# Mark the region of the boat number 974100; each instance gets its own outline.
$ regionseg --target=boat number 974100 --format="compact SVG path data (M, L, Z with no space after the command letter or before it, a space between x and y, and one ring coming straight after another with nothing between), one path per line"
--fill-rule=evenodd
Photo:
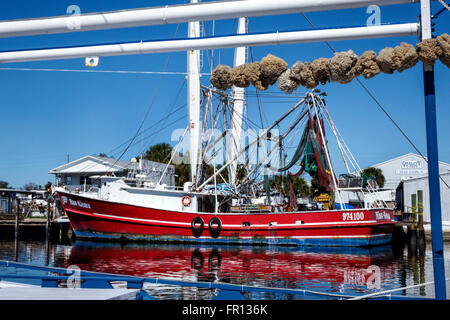
M359 221L364 220L364 212L344 212L342 213L343 221Z

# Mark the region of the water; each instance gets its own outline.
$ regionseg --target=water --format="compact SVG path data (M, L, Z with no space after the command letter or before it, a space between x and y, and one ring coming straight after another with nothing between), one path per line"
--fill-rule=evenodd
M79 241L71 242L49 242L34 240L0 240L0 259L41 265L67 268L75 265L83 270L128 275L194 281L217 281L238 284L312 290L332 293L353 294L365 294L433 281L432 253L429 242L422 250L412 250L408 245L397 247L385 246L368 249L356 248L329 248L321 247L299 248L265 247L203 246L163 245L127 243L127 244ZM160 299L210 299L217 293L215 290L146 284L148 292ZM244 293L244 297L251 299L306 299L298 295L258 293ZM396 295L411 295L425 297L434 297L434 285L397 292ZM379 268L381 281L378 287L376 281L367 283L371 275L369 268ZM446 258L450 256L450 243L445 243ZM450 276L450 264L446 262L446 276ZM448 281L447 286L447 297L450 293Z

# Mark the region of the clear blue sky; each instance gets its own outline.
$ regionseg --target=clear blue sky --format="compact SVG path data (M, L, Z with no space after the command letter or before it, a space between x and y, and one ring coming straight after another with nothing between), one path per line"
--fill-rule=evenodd
M54 179L47 171L64 163L68 153L71 160L90 154L108 153L134 135L149 105L154 103L144 127L148 134L156 130L155 134L132 147L122 158L128 160L151 145L160 142L170 142L172 130L186 126L186 108L180 107L187 101L183 75L157 75L22 71L0 70L1 137L0 142L0 179L18 188L31 181L42 185ZM354 81L348 84L329 83L319 88L328 92L328 106L347 143L363 168L414 150L359 85ZM361 78L391 115L425 155L426 148L422 64L418 63L414 68L391 75L381 74L370 80ZM41 36L0 39L0 50L24 49L185 37L187 25L171 25ZM78 5L83 13L176 4L186 1L103 0L37 1L0 1L0 20L65 15L69 5ZM186 54L182 53L155 54L101 58L97 70L163 71L167 62L166 71L186 72ZM435 66L439 149L440 161L450 162L450 107L450 71L438 61ZM330 49L324 43L253 47L253 59L259 60L269 53L282 57L291 65L298 60L311 61L320 57L332 57ZM306 14L317 27L363 26L369 16L364 8L349 10ZM280 16L250 18L250 32L266 32L311 28L301 14ZM369 48L377 52L387 46L394 47L403 41L413 44L417 42L416 37L391 38L332 42L338 52L351 49L359 55ZM419 4L381 7L381 23L416 22L419 12ZM0 68L33 68L86 69L83 59L4 64ZM288 108L288 103L275 103L273 99L262 106L268 121L274 120ZM227 34L235 32L236 20L216 21L215 34ZM232 64L233 49L214 50L215 63ZM435 35L450 31L450 12L444 12L437 21ZM174 103L173 110L179 110L161 124L161 120ZM259 117L256 104L249 103L250 116ZM202 72L207 73L211 70L206 52ZM433 14L441 9L442 5L437 2L432 5ZM210 77L204 75L201 80L207 85ZM344 171L342 165L336 164L337 173ZM206 31L211 34L212 24L208 22ZM275 85L269 92L280 93ZM156 123L154 130L149 128Z

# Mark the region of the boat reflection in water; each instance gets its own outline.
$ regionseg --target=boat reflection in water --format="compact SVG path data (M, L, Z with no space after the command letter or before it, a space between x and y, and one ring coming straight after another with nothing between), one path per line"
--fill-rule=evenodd
M352 294L374 292L369 287L377 284L372 274L373 270L379 269L381 289L398 287L397 276L397 266L393 261L392 246L384 246L367 249L361 248L335 247L241 247L219 246L154 245L131 243L123 244L76 241L69 256L68 265L76 265L84 270L158 278L168 278L189 281L199 281L222 282L244 285L266 286L296 289L304 289L337 293ZM217 293L213 290L148 284L148 289L151 294L159 298L178 299L209 299ZM303 297L284 294L251 293L243 294L248 299L302 299Z

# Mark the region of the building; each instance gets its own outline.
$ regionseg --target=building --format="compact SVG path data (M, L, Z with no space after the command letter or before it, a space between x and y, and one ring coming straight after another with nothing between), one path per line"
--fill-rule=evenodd
M427 162L419 155L413 153L410 153L370 166L381 169L386 180L383 189L395 190L403 180L427 177L428 173L428 169ZM450 172L450 164L439 162L439 173L445 173Z
M372 203L376 200L381 200L389 207L398 209L407 212L410 210L409 204L410 198L407 198L412 194L417 193L414 189L418 190L419 187L412 187L412 181L428 182L428 169L427 162L420 155L413 153L410 153L376 164L369 166L381 169L385 179L385 185L381 188L377 189L374 193L362 195L360 192L352 191L343 191L343 203L347 203L351 205L360 205L364 202L365 205ZM440 173L444 175L450 172L450 164L439 162L439 167ZM408 185L412 188L410 193L407 193L403 183L409 180ZM428 183L426 188L427 192L426 195L428 202ZM420 185L421 190L425 190ZM423 196L425 197L425 192Z
M423 222L431 222L430 211L429 186L428 175L424 177L414 178L403 181L402 186L402 194L404 210L406 212L416 212L421 208L423 208ZM441 210L443 223L450 224L450 172L440 173Z
M164 176L161 180L161 184L165 184L171 186L175 186L175 169L174 165L169 165L147 160L140 162L133 158L130 162L111 158L93 155L89 155L73 161L50 170L49 174L55 175L55 185L63 185L72 190L77 189L87 191L91 186L100 187L101 179L102 176L109 176L129 178L130 179L139 178L148 182L158 183L165 170Z

